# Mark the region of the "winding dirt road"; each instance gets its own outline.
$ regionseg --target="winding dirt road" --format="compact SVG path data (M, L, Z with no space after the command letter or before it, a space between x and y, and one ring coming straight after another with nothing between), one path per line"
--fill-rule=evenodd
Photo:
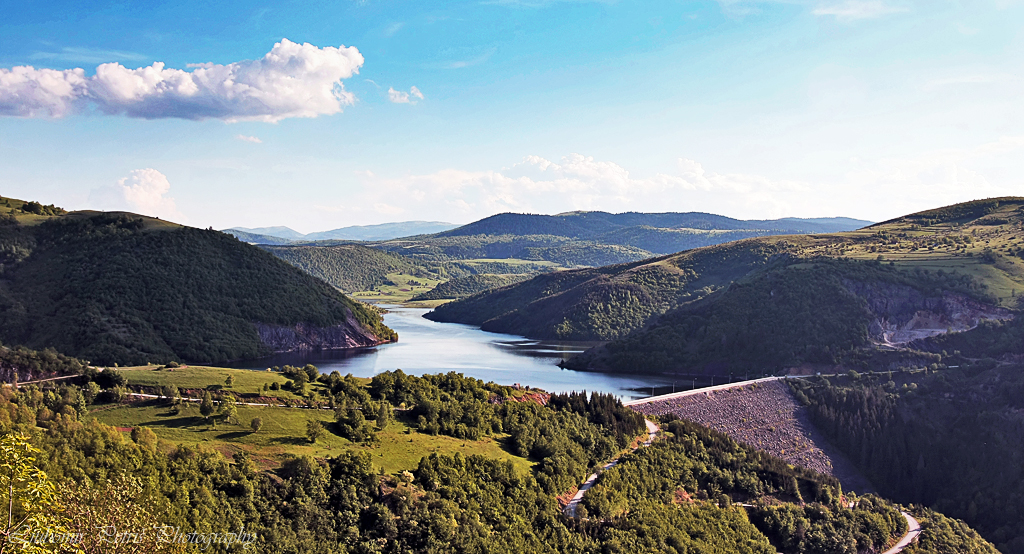
M601 474L605 471L617 465L619 459L617 458L610 461L599 469L598 471L589 476L587 480L580 486L577 492L572 498L565 508L564 513L569 517L575 518L577 507L584 495L593 485ZM655 423L650 420L645 418L645 422L648 432L648 439L638 447L651 445L660 429Z
M898 543L888 550L882 554L896 554L902 551L916 540L922 531L920 524L916 519L906 512L901 512L901 513L908 523L908 532L902 537Z

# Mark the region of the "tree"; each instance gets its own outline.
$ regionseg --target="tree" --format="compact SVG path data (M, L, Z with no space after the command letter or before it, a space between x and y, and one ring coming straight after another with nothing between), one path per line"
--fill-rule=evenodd
M212 397L209 391L205 391L200 406L200 412L203 417L209 419L210 415L214 413L215 408L213 402Z
M391 404L385 400L384 400L379 403L379 408L375 423L377 430L384 430L393 419L392 408Z
M261 430L263 423L262 418L256 417L251 420L250 425L253 433L257 433Z
M101 387L97 383L93 381L89 381L83 390L83 393L88 403L91 404L94 402L99 395L101 391Z
M11 552L49 552L52 545L31 543L27 539L33 534L53 533L59 535L65 533L64 521L61 515L63 511L55 487L46 474L35 465L35 455L42 453L29 443L29 437L18 433L11 433L0 438L0 504L7 511L5 521L0 523L0 554Z
M219 407L218 414L226 422L233 423L237 423L237 407L236 402L233 396L227 395L221 402Z
M168 385L163 387L161 392L164 397L168 400L170 404L174 405L180 403L180 393L178 389L175 385Z
M138 426L132 429L131 437L134 442L148 451L153 452L156 450L157 438L154 432L149 428L142 426Z
M234 379L232 375L228 375L225 380L225 385L228 387L232 387L234 382Z
M75 547L85 554L126 554L143 552L157 554L184 553L188 545L168 540L172 529L163 525L158 515L159 508L144 491L140 481L134 477L119 474L97 486L70 481L63 484L60 491L61 497L66 505L70 532L80 536L81 540ZM98 530L112 529L118 532L137 532L130 540L118 541Z
M326 436L326 431L322 423L318 420L313 419L307 422L307 437L311 443L315 443L322 439Z

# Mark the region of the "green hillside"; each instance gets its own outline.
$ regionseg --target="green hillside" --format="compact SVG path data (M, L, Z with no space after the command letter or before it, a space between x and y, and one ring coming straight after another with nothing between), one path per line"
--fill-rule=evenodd
M520 282L529 278L528 274L499 275L493 274L481 274L452 279L439 285L433 289L412 298L413 301L441 300L464 298L482 292Z
M1021 411L1024 406L1024 367L1018 364L997 365L994 360L960 363L961 367L934 372L876 372L832 379L792 380L797 397L810 407L813 422L847 455L884 494L902 502L927 506L966 521L1006 554L1024 554L1024 522L1018 506L1024 491L1024 472L1020 446L1024 441Z
M191 228L125 213L78 212L32 220L29 226L20 220L0 226L0 341L39 349L51 347L64 354L103 364L134 364L180 360L208 362L250 358L289 348L363 346L395 339L394 332L383 325L380 315L370 308L349 299L325 283L294 268L266 252L220 232Z
M480 325L485 329L545 339L614 340L569 361L569 367L627 372L660 372L759 373L811 365L863 367L866 363L931 363L937 351L917 343L932 334L968 330L979 320L1012 318L1018 306L1018 293L1024 290L1024 239L1019 230L1024 220L1024 199L1004 198L970 203L924 212L848 233L753 238L635 263L543 275L522 283L441 306L429 315L431 319Z
M444 261L472 258L513 258L551 262L566 267L591 267L632 262L682 250L723 243L742 238L785 234L852 230L870 223L846 218L788 219L760 221L746 221L705 213L638 213L573 212L554 216L529 214L498 214L442 233L373 243L375 247L423 260Z
M687 421L663 421L663 434L653 445L628 453L644 426L643 418L608 395L552 395L546 404L515 397L516 390L456 374L413 376L387 371L367 382L333 373L308 384L303 378L318 372L311 368L284 368L284 374L253 372L249 383L262 378L295 389L318 389L307 393L312 407L329 403L335 410L249 406L234 402L234 391L217 386L194 391L175 386L171 398L127 402L126 386L102 372L84 386L66 385L44 392L29 386L0 395L0 434L4 439L3 462L26 468L24 480L45 494L28 497L15 488L25 509L48 516L28 521L29 531L60 525L81 531L114 524L141 531L170 525L186 536L214 537L232 533L249 545L201 544L194 551L345 554L353 552L496 553L594 553L867 554L880 552L907 532L899 507L884 498L843 492L835 478L796 467ZM912 509L925 525L920 541L931 553L990 554L995 550L967 526L926 509ZM619 464L603 474L577 509L578 518L565 517L560 504L594 468L624 451ZM189 551L140 531L131 548L156 554ZM170 368L126 371L128 382L179 379ZM83 552L108 552L110 547L84 532ZM201 405L174 398L195 392L205 399Z
M420 266L401 256L357 244L340 244L328 246L301 245L293 246L262 246L265 250L306 272L346 292L364 291L373 289L388 282L387 275L393 273L428 276L427 272Z

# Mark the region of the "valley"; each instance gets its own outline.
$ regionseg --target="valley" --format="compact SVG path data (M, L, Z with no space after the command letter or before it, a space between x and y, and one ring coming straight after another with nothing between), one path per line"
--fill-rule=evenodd
M607 229L604 215L587 212L554 218L502 218L405 241L401 255L380 244L332 243L250 245L225 235L127 214L69 213L39 204L2 225L5 339L31 347L0 348L0 371L10 385L0 391L0 428L28 436L41 450L40 467L60 486L101 487L80 477L132 471L160 484L126 502L162 506L135 514L188 528L254 529L262 552L360 552L372 543L394 551L698 551L868 554L894 548L915 520L922 532L903 552L992 552L1019 553L1011 505L993 481L972 473L974 488L951 476L984 455L998 460L985 475L1014 479L1014 392L1021 336L1016 287L1022 280L1020 229L1024 200L1002 199L943 208L840 234L753 235L741 240L595 267L576 267L630 253L631 246L586 241L632 228ZM957 401L956 386L994 409L970 415L977 422L999 422L983 432L961 419L930 426L923 405ZM979 446L953 463L935 461L930 443L944 426L999 446ZM519 232L524 224L559 237L560 255L534 241L524 257L503 257L527 235L479 235L478 231ZM797 375L646 398L647 394L788 373ZM709 227L706 237L727 239L732 231ZM660 438L637 450L653 424ZM992 500L969 498L968 490L985 490ZM564 503L578 498L572 518L564 515ZM937 478L956 485L938 494Z

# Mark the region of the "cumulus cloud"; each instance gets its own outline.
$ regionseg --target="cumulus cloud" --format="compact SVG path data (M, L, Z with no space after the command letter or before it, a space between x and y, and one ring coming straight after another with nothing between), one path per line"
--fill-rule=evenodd
M94 75L88 78L82 69L60 71L23 66L0 70L0 115L27 117L60 117L84 110L93 104L101 113L151 119L162 118L277 121L294 117L312 117L337 113L355 101L354 96L345 90L341 81L357 73L365 60L355 47L317 47L308 43L300 44L284 39L262 58L223 65L208 63L191 65L189 70L166 68L162 62L135 69L129 69L117 63L106 63L97 67Z
M719 174L707 171L696 161L679 157L674 171L646 176L635 176L619 164L573 152L555 162L533 154L510 166L495 170L472 171L450 168L427 174L385 178L368 171L356 173L365 185L358 200L347 205L380 207L386 204L388 214L397 217L408 217L427 211L452 221L467 221L500 212L552 213L575 210L638 211L716 211L732 215L756 217L768 212L789 216L787 198L807 193L807 186L800 183L773 180L759 176L736 174ZM321 205L322 211L335 213L339 208Z
M239 134L234 138L246 142L260 144L264 141L255 136L250 136Z
M89 199L94 208L111 211L126 211L178 221L182 221L184 217L177 209L174 199L168 196L171 186L166 176L152 168L132 170L129 175L121 179L116 184L92 190Z
M832 16L841 21L849 21L875 18L895 13L906 12L906 8L889 5L880 0L847 0L843 2L820 5L812 10L813 14L821 16Z
M399 91L389 87L388 94L389 101L393 103L416 103L417 99L421 100L425 98L422 93L416 86L412 86L409 92Z
M318 210L336 219L340 213L353 220L378 221L382 213L395 220L427 214L442 221L470 221L500 212L551 213L582 210L661 212L672 211L694 211L716 213L744 219L845 216L879 221L908 213L977 198L1019 194L1017 163L1024 151L1024 137L1012 136L962 149L945 149L899 158L852 160L849 172L821 180L810 181L746 172L717 172L696 160L681 156L674 159L671 169L641 176L614 162L576 153L552 160L534 154L501 169L473 170L450 168L430 173L388 177L369 171L356 172L361 191L335 206L317 206Z

